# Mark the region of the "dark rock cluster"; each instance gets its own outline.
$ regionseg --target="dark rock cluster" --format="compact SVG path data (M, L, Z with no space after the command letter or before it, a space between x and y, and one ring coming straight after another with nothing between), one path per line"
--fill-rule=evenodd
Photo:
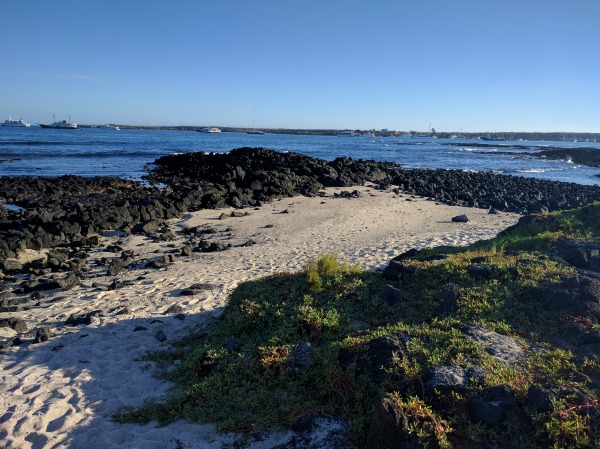
M542 150L537 154L533 153L537 156L550 159L569 160L575 163L595 167L600 167L600 151L596 148L550 148Z
M527 214L575 208L599 200L600 187L550 181L538 179L499 175L487 172L471 172L452 170L415 169L398 171L392 182L400 187L402 192L431 198L447 204L492 209Z
M63 176L55 178L9 177L0 178L0 203L14 204L25 209L17 212L0 207L0 261L14 258L18 249L34 249L60 247L85 248L97 244L97 233L106 230L120 229L126 232L143 232L167 239L160 220L176 217L185 212L206 208L259 206L264 202L296 195L314 196L324 187L348 187L369 182L384 188L399 185L397 192L428 197L444 203L523 213L558 210L580 206L600 199L600 188L596 187L482 173L475 173L452 170L405 170L397 164L344 158L327 161L292 153L275 151L262 148L240 148L224 154L190 153L161 157L155 162L156 166L148 176L148 182L165 184L162 189L119 178ZM2 262L1 271L19 270L19 266L7 266ZM354 192L348 192L348 199L356 196Z
M148 179L185 189L195 184L200 190L208 187L214 201L218 195L222 203L234 206L249 204L297 194L314 195L323 187L346 187L372 182L384 188L393 185L399 186L398 192L427 197L449 204L523 213L532 213L572 208L584 205L591 201L600 200L600 188L596 186L587 186L528 178L498 175L485 172L477 173L457 170L423 169L407 170L396 164L339 158L329 162L293 153L283 153L261 148L241 148L226 154L191 153L162 157L156 161L156 168L150 175Z

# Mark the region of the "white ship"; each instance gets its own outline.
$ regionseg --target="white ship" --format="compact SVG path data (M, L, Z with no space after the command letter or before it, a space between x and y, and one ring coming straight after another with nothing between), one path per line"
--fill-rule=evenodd
M30 127L30 123L25 122L21 119L17 120L13 120L11 116L9 119L4 121L1 126L12 127Z

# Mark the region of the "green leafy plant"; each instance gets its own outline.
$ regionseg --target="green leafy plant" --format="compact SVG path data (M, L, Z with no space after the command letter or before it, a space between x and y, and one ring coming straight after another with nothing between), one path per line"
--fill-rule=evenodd
M598 448L600 433L588 410L599 410L597 385L600 380L599 357L583 356L561 346L563 328L576 324L594 331L599 325L591 316L569 316L558 310L548 310L531 289L541 285L556 285L575 275L574 269L548 256L547 252L560 238L600 239L600 204L593 204L580 209L528 218L492 240L477 243L467 248L434 248L401 261L405 276L392 287L401 290L401 299L392 301L382 294L384 283L380 275L341 262L331 253L310 261L300 273L284 273L240 284L232 294L222 319L174 344L174 350L148 355L147 362L154 361L175 386L171 397L119 413L114 417L121 422L168 422L178 418L217 423L221 430L245 431L290 425L303 416L318 413L326 413L350 421L349 441L359 448L365 441L375 401L385 393L392 393L403 413L410 417L410 431L423 441L434 441L438 447L479 447L486 442L500 442L507 448L571 447ZM515 392L519 404L527 404L528 390L532 385L550 385L556 390L574 388L587 398L584 404L555 397L551 413L529 413L529 419L510 418L497 430L470 421L467 411L468 400L485 388L505 384ZM463 391L446 394L427 392L423 385L433 368L452 365L486 370L484 378ZM525 355L509 365L496 359L463 332L466 325L483 327L513 338L523 349ZM381 339L401 335L402 346L380 372L383 380L375 381L367 366L378 368L379 361L368 360L370 346ZM312 351L306 369L298 370L289 365L295 351L308 343ZM455 304L444 310L442 297L449 284L456 293ZM484 266L485 276L472 275L473 266ZM174 360L182 361L177 367L171 366Z

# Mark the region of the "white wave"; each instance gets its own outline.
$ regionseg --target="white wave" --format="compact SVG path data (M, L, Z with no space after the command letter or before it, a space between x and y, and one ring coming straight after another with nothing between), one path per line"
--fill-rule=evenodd
M550 171L550 169L544 169L530 168L532 169L528 169L516 170L516 172L523 173L544 173Z

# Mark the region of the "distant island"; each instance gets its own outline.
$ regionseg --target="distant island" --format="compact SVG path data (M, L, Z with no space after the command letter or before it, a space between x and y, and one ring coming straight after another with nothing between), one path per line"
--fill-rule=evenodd
M423 137L476 139L486 136L513 141L517 140L532 141L600 142L600 133L582 132L498 132L494 133L482 132L438 132L432 131L425 133L418 133L414 131L378 130L373 129L367 130L353 130L355 135L359 136L368 134L377 137L395 137L403 135L413 135ZM312 135L336 136L345 130L339 129L302 129L280 128L260 128L265 132L271 134ZM120 129L164 130L179 131L199 131L208 125L194 126L185 125L177 126L157 126L135 125L117 124ZM222 132L248 132L252 128L232 127L219 127ZM99 125L78 125L82 128L95 128Z

